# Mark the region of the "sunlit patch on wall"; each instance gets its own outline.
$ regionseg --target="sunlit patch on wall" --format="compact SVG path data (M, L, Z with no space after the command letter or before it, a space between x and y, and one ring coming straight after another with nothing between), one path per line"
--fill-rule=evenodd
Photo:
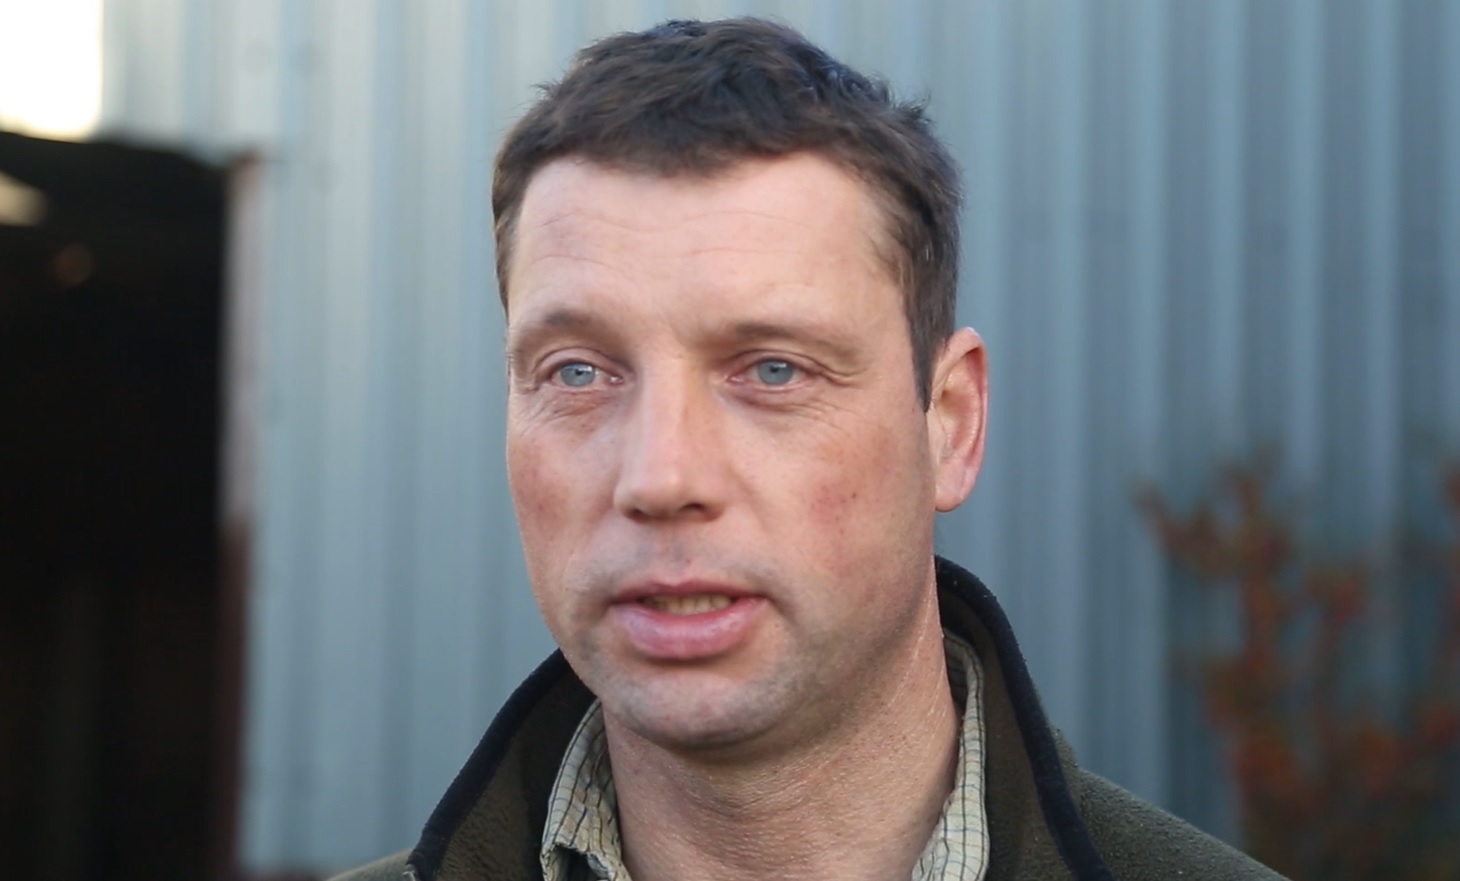
M100 118L102 78L102 0L0 0L0 128L40 137L82 139L94 131Z

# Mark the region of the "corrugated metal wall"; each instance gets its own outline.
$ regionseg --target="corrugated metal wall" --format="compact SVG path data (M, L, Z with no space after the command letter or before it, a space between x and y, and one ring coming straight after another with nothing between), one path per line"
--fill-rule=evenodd
M885 74L906 92L923 88L966 169L969 197L962 315L990 344L995 389L988 462L972 503L940 524L940 546L981 573L1006 601L1053 715L1095 768L1204 822L1221 824L1221 794L1202 767L1212 746L1190 735L1196 711L1168 688L1168 643L1212 632L1213 624L1168 606L1165 571L1129 503L1135 484L1152 479L1184 501L1209 490L1215 466L1275 445L1311 538L1325 547L1386 554L1404 517L1427 517L1427 486L1443 455L1460 450L1460 3L1422 0L799 0L748 2L428 0L108 0L105 122L109 132L220 156L246 148L260 157L248 283L262 295L257 542L251 613L242 851L250 867L331 867L407 845L508 688L550 647L524 582L501 464L502 369L487 197L490 154L505 126L575 47L602 33L673 17L753 12L784 17L854 64Z

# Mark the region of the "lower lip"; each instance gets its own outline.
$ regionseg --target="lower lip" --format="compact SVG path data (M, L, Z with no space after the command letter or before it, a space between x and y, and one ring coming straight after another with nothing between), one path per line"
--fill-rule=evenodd
M763 597L738 597L723 609L689 615L675 615L640 602L621 603L611 607L611 614L634 648L646 658L659 661L685 661L708 660L735 650L749 641L756 621L768 602Z

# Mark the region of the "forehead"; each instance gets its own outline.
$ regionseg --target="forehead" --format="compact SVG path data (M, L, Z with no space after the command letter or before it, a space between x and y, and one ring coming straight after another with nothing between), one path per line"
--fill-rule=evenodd
M711 174L661 175L615 168L574 157L556 160L535 173L524 195L505 274L510 310L525 282L540 281L546 270L642 277L679 272L714 271L703 283L728 282L741 275L771 274L788 283L845 272L875 276L879 282L892 281L885 221L877 200L861 180L819 155L808 153L742 161Z

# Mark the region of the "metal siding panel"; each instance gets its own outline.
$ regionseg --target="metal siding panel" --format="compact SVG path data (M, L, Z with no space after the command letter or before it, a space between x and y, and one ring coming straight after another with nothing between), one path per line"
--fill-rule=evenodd
M1003 249L987 247L988 234L1003 228L993 219L1002 212L1001 176L989 170L1005 165L999 157L1002 128L989 122L1005 114L995 106L1000 100L999 72L999 41L988 37L998 29L989 20L1001 7L988 2L972 3L944 0L934 14L942 24L934 50L936 82L966 84L965 88L940 90L932 95L930 108L941 136L954 152L963 157L964 212L962 218L961 261L956 324L975 327L987 339L1002 286L990 280L1001 274L995 257L985 258ZM998 591L1004 578L993 558L1000 546L996 480L991 482L990 457L998 458L994 424L986 418L985 461L971 497L961 507L938 518L936 536L937 552L963 563ZM994 54L984 55L979 47L969 51L965 41L972 39ZM991 381L996 387L1001 379L993 374Z
M778 20L789 24L805 33L814 17L818 0L750 0L745 5L745 13L774 20Z
M973 75L969 53L957 51L973 30L976 13L973 4L935 0L929 13L942 24L925 48L930 79L939 82L972 82ZM929 96L929 112L934 122L936 132L953 153L966 156L971 155L976 118L970 104L962 94L951 91ZM971 550L976 539L970 504L966 502L952 512L941 514L935 519L935 552L959 561L984 578L989 574L980 568L978 558ZM960 241L960 272L954 321L955 328L971 323L966 318L970 296L969 273L969 215L973 211L969 168L960 168L965 205L961 220L964 235Z
M221 120L221 95L218 89L220 66L212 63L212 56L223 46L225 34L219 26L218 7L227 0L180 0L184 4L179 11L183 21L176 69L168 73L169 77L182 85L178 114L180 131L185 133L188 140L215 137Z
M143 49L143 36L152 25L148 0L108 0L104 5L104 43L103 76L109 83L103 85L102 132L130 131L148 119L144 97L148 74L146 67L153 61Z
M505 380L500 346L503 330L495 280L495 253L490 214L490 162L514 108L515 94L510 94L506 84L513 82L509 58L498 49L509 0L472 0L467 14L490 39L480 39L480 48L469 56L473 83L466 115L469 150L468 180L475 183L477 198L464 206L466 243L465 266L468 288L468 367L485 380L469 400L468 440L481 452L459 464L472 501L473 553L471 574L479 588L470 618L482 635L471 644L466 657L473 671L474 696L469 706L475 719L490 719L513 683L508 677L513 663L527 662L510 656L504 632L510 625L507 602L521 565L507 551L516 551L515 526L509 511L502 522L508 499L501 420L505 409Z
M152 26L146 0L109 0L103 4L103 75L101 132L105 134L119 133L129 135L142 128L147 116L145 85L148 75L147 66L155 60L144 48L144 35Z
M363 258L372 276L372 353L378 386L372 415L379 459L372 513L380 558L381 608L385 631L379 643L383 673L378 685L383 718L380 765L372 770L380 804L378 826L370 832L376 842L409 842L405 796L411 774L409 725L404 721L409 710L413 675L417 663L415 622L419 614L421 594L435 595L436 589L419 590L417 561L420 549L418 502L427 489L412 466L429 437L429 401L420 391L420 349L432 346L444 358L449 348L430 335L421 315L423 303L430 295L419 283L422 257L420 197L423 181L413 173L412 160L419 154L424 133L431 130L420 93L421 63L410 51L417 28L419 6L399 0L378 0L373 42L371 126L375 152L371 172L371 222Z
M1130 481L1124 455L1126 431L1119 377L1128 373L1118 312L1130 283L1128 261L1124 259L1129 239L1128 195L1131 110L1124 85L1130 50L1130 23L1125 5L1109 0L1090 2L1085 27L1084 91L1086 142L1079 168L1085 179L1083 232L1085 257L1082 334L1086 339L1082 440L1086 465L1086 501L1081 512L1086 562L1080 573L1087 611L1082 625L1089 633L1083 676L1087 693L1084 762L1107 775L1129 778L1128 766L1140 760L1116 745L1129 717L1126 705L1141 698L1131 691L1107 689L1105 682L1123 680L1126 669L1119 641L1102 637L1138 625L1145 611L1134 607L1125 588L1125 561L1119 541L1124 518L1089 515L1126 507Z
M501 30L508 35L507 45L498 47L509 63L508 74L503 81L513 93L507 105L509 118L515 118L529 106L534 97L532 85L557 80L567 60L562 54L555 27L561 3L519 4L498 7Z
M1181 507L1190 504L1207 490L1213 445L1210 391L1212 288L1212 190L1210 182L1214 150L1210 101L1213 77L1212 6L1197 0L1183 0L1169 4L1167 57L1168 67L1167 248L1168 285L1161 332L1166 346L1160 367L1166 373L1163 428L1166 460L1162 491ZM1183 812L1207 829L1214 821L1207 808L1213 799L1211 780L1201 770L1212 758L1211 746L1202 735L1200 702L1187 690L1175 694L1172 750L1177 764L1172 797ZM1211 645L1218 622L1203 605L1186 602L1171 605L1172 646L1178 657L1187 658Z
M933 0L903 0L895 13L890 13L885 7L875 6L867 10L861 22L871 41L883 43L891 55L882 71L894 86L897 94L905 98L929 94L933 84L929 78L934 52Z
M1213 4L1211 99L1211 128L1214 144L1210 182L1211 236L1212 240L1211 285L1210 399L1207 406L1214 417L1212 444L1216 461L1229 461L1246 453L1249 441L1245 419L1243 372L1248 349L1244 335L1244 317L1246 304L1244 230L1245 129L1244 124L1246 5L1242 1Z
M639 14L646 23L658 23L671 17L672 9L672 0L639 0Z
M813 11L808 21L808 35L815 40L828 52L839 58L843 58L849 47L846 21L841 0L813 0Z
M1132 7L1133 31L1132 235L1129 253L1133 279L1128 309L1131 372L1128 376L1131 467L1126 479L1149 481L1165 487L1165 343L1161 329L1165 324L1167 278L1167 170L1169 119L1167 35L1169 13L1164 0L1135 0ZM1129 590L1135 607L1149 610L1145 627L1133 627L1122 636L1129 648L1127 677L1147 699L1139 705L1132 721L1133 743L1146 758L1132 784L1143 783L1143 793L1154 797L1167 795L1165 727L1167 707L1166 587L1164 561L1139 521L1129 525L1123 544L1131 562Z
M248 672L246 677L242 831L239 857L247 867L268 860L296 860L300 848L290 839L296 825L281 805L295 802L298 782L305 782L297 767L304 753L298 729L303 681L298 675L302 651L308 644L308 592L298 588L306 582L295 574L301 562L305 530L301 522L311 514L303 481L282 468L278 391L267 386L262 430L262 480L255 584L250 587ZM280 234L300 195L286 186L282 174L268 177L264 209L274 216L267 258L268 287L274 292L291 289L290 276L303 270ZM289 335L275 324L264 336L266 369L275 374L294 361ZM277 315L276 297L270 297L265 312L266 320ZM296 381L305 384L309 377L300 375Z
M1054 148L1050 200L1052 240L1048 258L1053 264L1047 355L1054 363L1045 417L1052 440L1048 482L1044 486L1049 521L1045 536L1050 564L1047 606L1054 678L1043 683L1053 715L1073 744L1086 745L1090 708L1097 703L1090 693L1092 641L1088 618L1093 594L1101 588L1089 576L1088 531L1091 525L1089 436L1091 371L1088 323L1088 148L1087 85L1089 68L1087 5L1065 4L1054 22L1051 116Z
M1284 427L1286 391L1280 379L1286 372L1292 292L1288 283L1294 235L1286 208L1291 187L1289 122L1291 90L1283 87L1291 75L1290 16L1286 6L1254 0L1248 4L1245 88L1245 171L1243 177L1245 271L1241 280L1246 292L1244 404L1249 453L1282 452L1281 439Z
M584 27L585 18L581 4L569 3L558 3L558 17L554 28L556 39L556 56L562 60L559 68L565 66L573 53L590 39L597 36L586 31Z
M282 5L278 21L280 96L277 127L292 152L265 160L267 186L273 191L268 267L270 295L265 306L265 414L262 426L262 476L258 579L254 586L249 625L245 754L240 862L249 870L310 865L308 820L302 807L313 782L308 744L314 701L313 665L319 569L315 547L316 527L322 512L314 481L319 469L324 397L315 331L323 322L317 256L321 242L320 191L308 172L318 148L308 127L317 105L310 71L298 63L310 43L313 2Z
M1326 204L1322 187L1324 151L1322 145L1325 99L1324 80L1324 5L1321 0L1296 0L1292 5L1293 56L1291 137L1289 227L1294 242L1290 267L1291 304L1288 375L1291 385L1284 445L1284 460L1297 487L1310 493L1318 480L1323 458L1322 404L1323 298L1320 284L1323 255L1322 219Z
M257 0L249 3L228 2L218 14L221 32L219 54L221 62L218 74L222 83L219 92L223 108L218 125L220 135L230 143L246 144L253 148L276 149L279 138L280 106L283 81L282 0Z
M144 143L173 145L209 156L220 142L219 119L223 96L217 88L226 67L215 62L215 56L229 35L221 25L219 5L230 0L111 0L104 5L103 30L103 92L100 130L103 135Z
M1213 78L1213 6L1194 0L1166 3L1164 59L1167 66L1164 218L1166 225L1164 256L1166 281L1160 312L1162 323L1155 331L1161 349L1156 369L1163 375L1160 431L1163 458L1159 489L1179 506L1190 504L1207 489L1213 442L1209 404L1211 390L1210 365L1212 290L1212 212L1213 122L1209 109ZM1204 770L1215 755L1203 731L1201 702L1188 690L1179 690L1172 696L1172 802L1189 818L1208 829L1219 819L1209 807L1216 796L1210 776ZM1211 645L1216 622L1205 607L1188 601L1170 604L1170 641L1178 663Z
M1434 496L1437 463L1455 443L1446 440L1436 418L1442 413L1445 299L1444 256L1441 251L1443 193L1448 170L1441 138L1444 121L1444 10L1439 3L1409 3L1404 6L1400 56L1400 130L1398 235L1399 265L1401 389L1403 396L1401 419L1410 453L1402 459L1401 498L1408 500ZM1406 535L1428 535L1440 519L1437 504L1423 506L1406 504L1401 512ZM1406 619L1410 626L1424 628L1430 607L1417 602Z
M1440 78L1441 9L1432 2L1407 2L1400 8L1396 24L1395 141L1395 301L1398 365L1396 410L1402 446L1417 454L1403 456L1396 464L1396 493L1400 501L1394 525L1402 536L1424 536L1433 517L1423 506L1403 503L1433 493L1435 471L1432 451L1437 446L1432 419L1436 411L1435 384L1441 326L1432 310L1438 305L1439 285L1435 254L1439 182L1444 178L1436 143L1439 119L1437 89ZM1396 626L1403 643L1401 681L1420 682L1431 642L1428 638L1437 596L1433 579L1416 579L1415 567L1400 554L1395 569L1402 589L1395 604Z
M382 292L372 266L371 248L378 196L376 175L380 146L375 108L379 15L375 3L366 9L337 0L320 5L319 31L331 35L322 59L327 83L320 121L328 157L325 182L321 296L325 320L317 329L324 357L323 450L318 489L325 514L317 526L320 573L315 641L316 706L308 744L313 782L305 801L311 859L333 862L374 850L385 816L379 776L389 759L384 753L386 709L381 687L387 674L384 647L388 636L383 511L387 402L382 395Z
M146 27L132 33L135 40L137 88L128 95L135 104L130 114L143 122L148 139L183 140L193 133L185 128L184 112L187 83L185 60L189 0L139 0Z
M1460 111L1460 4L1445 4L1445 41L1442 101L1442 155L1449 157L1443 178L1444 203L1441 209L1440 253L1444 262L1443 276L1444 292L1442 319L1444 328L1441 398L1442 403L1438 429L1451 457L1460 445L1460 158Z
M1320 424L1345 425L1365 402L1364 388L1352 375L1352 353L1365 350L1363 320L1367 266L1364 213L1370 208L1366 201L1366 120L1363 96L1366 67L1363 10L1359 0L1335 0L1327 6L1325 61L1327 69L1326 119L1323 133L1325 209L1320 229L1324 242L1321 283L1326 309L1322 317ZM1324 458L1315 490L1322 515L1318 543L1339 554L1358 550L1363 533L1361 455L1361 434L1354 431L1329 431L1323 435Z
M134 4L135 0L106 0L102 5L102 24L101 28L102 62L101 104L98 123L99 132L112 132L120 130L127 122L129 107L127 96L133 80L131 69L129 45L131 32L138 24L138 17Z
M1138 123L1136 95L1137 11L1129 0L1103 0L1091 4L1089 25L1089 154L1086 161L1089 277L1085 293L1088 409L1083 441L1086 448L1088 497L1084 515L1089 563L1083 574L1089 636L1085 678L1090 697L1087 702L1088 723L1080 758L1091 767L1147 796L1156 793L1151 743L1163 735L1164 719L1152 715L1152 702L1166 683L1158 674L1154 681L1138 672L1145 634L1164 629L1162 607L1154 607L1132 581L1138 570L1130 541L1145 535L1132 503L1133 488L1152 476L1132 419L1135 375L1131 316L1135 279L1136 181L1147 174L1134 160Z
M716 19L738 14L742 14L746 11L740 8L746 4L730 0L673 0L669 3L668 18ZM652 24L659 19L654 19L646 24Z
M626 29L626 24L640 14L638 0L604 0L601 2L587 5L583 12L584 27L588 33L595 35L605 35Z
M1004 293L1007 319L1002 369L1014 390L1005 394L1005 433L1011 438L1006 463L1010 490L1006 512L1011 566L1004 596L1010 600L1007 612L1021 638L1032 672L1039 683L1048 683L1056 674L1045 612L1050 606L1051 581L1047 573L1048 545L1040 529L1048 524L1044 486L1051 439L1040 404L1049 398L1049 369L1047 319L1050 283L1047 253L1050 243L1046 190L1051 145L1048 115L1047 55L1041 53L1049 30L1037 14L1048 10L1047 3L1021 2L1011 7L1009 32L1011 48L1009 136L1022 147L1010 152L1008 214L1001 220L1009 226L1008 285Z
M1378 578L1376 612L1383 620L1404 621L1399 581L1400 526L1398 495L1403 432L1400 345L1402 332L1397 255L1398 213L1398 118L1397 114L1399 5L1385 0L1367 0L1363 8L1365 73L1361 99L1366 119L1363 228L1365 271L1363 278L1361 346L1364 433L1358 439L1362 449L1352 466L1362 481L1359 491L1364 546L1354 550L1370 559ZM1405 639L1399 628L1391 627L1379 636L1373 674L1376 683L1398 701L1397 685L1401 684ZM1353 376L1351 353L1343 375Z
M391 820L391 838L408 847L450 779L460 759L472 746L471 673L460 654L477 636L477 616L461 613L473 605L471 594L492 588L473 584L468 547L460 527L467 521L467 495L454 464L474 455L465 442L469 391L487 379L468 372L464 249L466 244L459 218L468 158L466 152L468 34L464 26L468 8L461 0L411 5L407 11L407 61L410 129L415 132L401 170L416 194L402 230L414 259L403 296L412 300L416 334L411 338L414 381L410 393L418 438L408 472L417 491L412 501L413 552L400 588L409 613L396 625L410 643L404 701L396 723L403 729L400 813Z
M501 346L506 332L500 308L489 308L489 360L493 378L488 451L492 458L495 495L490 513L489 531L493 538L493 552L486 577L497 579L504 587L497 600L499 617L489 630L500 639L500 654L498 704L552 648L529 587L521 556L514 513L511 508L505 469L504 417L506 406L505 355ZM527 85L559 77L567 57L554 61L551 70L533 65L526 69L517 61L497 71L498 77L493 84L496 106L501 113L492 138L492 148L526 107L522 102L532 94ZM511 22L511 15L521 15L520 5L506 0L495 7L500 21ZM510 28L499 32L508 39L521 39L520 32L514 37ZM630 27L637 23L626 21L620 27ZM504 6L513 9L509 15L503 12Z
M468 698L463 708L467 740L474 742L513 687L552 647L528 590L506 481L503 424L506 386L502 346L504 326L494 281L494 253L489 201L490 159L510 119L516 115L517 83L510 67L503 67L493 44L474 36L495 31L503 6L512 0L470 0L466 10L467 67L471 85L462 108L467 142L462 190L457 201L462 223L465 366L472 381L461 391L468 416L464 425L463 450L455 464L469 501L467 521L455 525L452 534L467 545L470 562L468 584L463 586L463 625L475 633L454 661L468 666ZM465 754L437 758L449 766L459 766Z
M985 462L971 498L961 509L945 517L940 529L941 549L971 566L1008 605L1020 594L1012 579L1007 553L1008 441L1003 407L1011 385L999 363L1007 326L1005 305L1008 294L1007 225L1003 222L1009 211L1008 132L1002 121L1009 118L1007 70L1009 23L1004 0L977 0L969 5L974 22L969 31L974 42L963 55L970 67L966 89L948 89L935 96L947 108L956 101L966 106L957 116L968 120L963 239L962 288L958 313L959 323L972 325L981 334L987 347L990 379L990 409L987 416Z
M1168 287L1165 331L1168 346L1163 367L1168 373L1165 431L1169 434L1167 475L1179 501L1186 502L1200 493L1214 453L1213 416L1209 409L1211 388L1213 293L1212 284L1213 245L1211 172L1215 161L1212 119L1200 110L1209 106L1214 73L1211 18L1217 9L1201 0L1179 0L1170 6L1169 59L1170 140L1168 162Z
M843 44L836 56L840 60L853 66L866 74L885 77L887 73L887 40L877 38L883 35L878 34L874 28L868 26L868 0L841 0L836 11L841 20L839 26Z

